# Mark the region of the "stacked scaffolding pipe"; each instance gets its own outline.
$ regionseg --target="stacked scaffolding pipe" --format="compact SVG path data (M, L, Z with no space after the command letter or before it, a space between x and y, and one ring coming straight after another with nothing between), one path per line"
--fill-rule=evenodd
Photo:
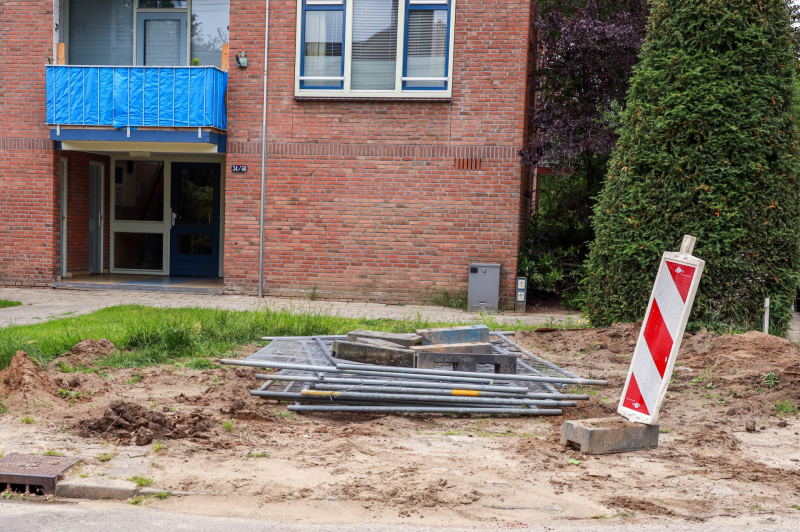
M577 406L577 401L588 400L590 395L562 393L560 389L572 384L605 386L606 381L582 378L536 356L521 348L508 338L512 332L495 333L492 345L495 353L517 355L518 374L497 374L489 372L489 366L478 366L485 371L466 372L438 369L427 369L374 365L347 361L333 356L331 346L334 340L347 338L343 335L308 337L263 337L271 341L268 347L246 360L223 359L219 363L248 367L277 369L279 373L257 374L257 378L266 382L250 394L262 398L295 403L288 406L290 411L311 412L460 413L530 415L560 415L563 408Z

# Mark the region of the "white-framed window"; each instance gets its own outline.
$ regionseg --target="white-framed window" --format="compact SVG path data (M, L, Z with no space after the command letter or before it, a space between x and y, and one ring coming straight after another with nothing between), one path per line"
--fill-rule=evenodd
M452 93L453 33L456 0L299 0L298 4L295 96L380 98L391 97L424 98L449 98Z

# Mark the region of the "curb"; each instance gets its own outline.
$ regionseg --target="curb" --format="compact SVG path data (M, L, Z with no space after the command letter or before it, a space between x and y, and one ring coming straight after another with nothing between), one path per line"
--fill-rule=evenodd
M70 478L57 483L56 490L56 496L65 498L99 500L109 499L118 500L126 500L138 495L147 496L152 496L162 493L169 493L176 496L201 495L210 495L206 493L200 493L180 491L172 491L148 487L139 487L135 482L117 479L81 478Z

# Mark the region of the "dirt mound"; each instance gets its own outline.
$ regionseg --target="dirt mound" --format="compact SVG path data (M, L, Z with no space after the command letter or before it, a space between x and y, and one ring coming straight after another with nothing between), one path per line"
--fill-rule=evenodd
M59 389L54 382L39 373L39 371L34 363L25 351L17 351L14 356L8 368L0 372L0 380L7 388L10 392L19 394L25 400L40 397L46 394L56 395Z
M61 355L52 361L51 364L59 367L64 364L69 367L86 366L90 365L96 360L107 356L111 354L116 350L116 346L112 342L104 338L99 340L89 339L84 340L75 345L69 352Z
M182 439L186 438L209 439L209 433L217 424L215 419L208 414L198 411L187 414L183 412L163 412L151 411L137 404L116 399L100 418L92 418L79 421L77 427L79 436L84 437L98 436L108 439L122 440L117 444L125 444L126 440L137 445L145 445L160 439Z
M660 505L644 500L638 500L630 497L622 496L615 496L604 500L603 503L611 508L621 508L651 515L657 515L672 516L677 515L673 511Z
M719 336L708 333L701 333L693 337L682 348L677 360L695 369L709 368L713 372L725 375L757 374L762 376L770 372L777 373L786 366L800 363L800 351L796 345L788 340L769 335L756 331L751 331L744 334Z

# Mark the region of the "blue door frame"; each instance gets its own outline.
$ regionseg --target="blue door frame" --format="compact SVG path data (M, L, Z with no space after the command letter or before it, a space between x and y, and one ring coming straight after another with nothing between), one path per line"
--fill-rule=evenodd
M172 226L170 240L170 275L177 276L219 277L220 239L220 215L221 163L172 163L171 172L171 192Z

